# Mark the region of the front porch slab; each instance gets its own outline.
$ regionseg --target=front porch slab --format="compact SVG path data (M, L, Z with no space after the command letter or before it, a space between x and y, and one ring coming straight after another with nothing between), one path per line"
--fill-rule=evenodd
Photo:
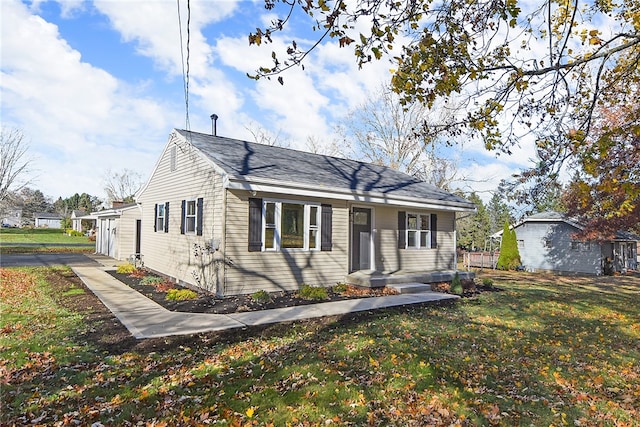
M356 271L346 276L345 283L352 285L373 288L377 288L395 284L418 283L422 283L426 284L431 283L448 282L452 281L455 275L456 271L411 272L401 272L386 273L375 271ZM475 278L475 272L457 271L461 280L471 280Z

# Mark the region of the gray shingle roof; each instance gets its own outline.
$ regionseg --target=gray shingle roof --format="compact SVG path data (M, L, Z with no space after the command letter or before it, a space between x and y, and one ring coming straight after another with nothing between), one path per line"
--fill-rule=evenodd
M38 213L34 213L34 218L47 219L62 219L62 216L56 213L40 212L36 212Z
M379 193L384 195L414 198L451 204L466 208L475 208L472 202L391 168L368 163L244 141L182 130L175 130L183 137L232 177L240 179L254 179L259 178L277 180L284 183L308 185L328 191L335 189L354 191L360 193Z

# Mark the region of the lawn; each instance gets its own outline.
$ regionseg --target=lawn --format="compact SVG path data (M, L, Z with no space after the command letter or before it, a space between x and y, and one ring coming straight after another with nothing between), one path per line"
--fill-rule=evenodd
M500 292L486 292L450 305L406 307L256 329L134 343L128 351L113 351L114 347L90 338L98 331L119 327L105 315L90 317L73 309L79 298L90 297L68 269L3 269L1 279L0 370L3 381L1 424L53 424L204 425L399 425L545 425L639 425L640 394L640 277L564 278L526 274L503 274L491 276Z
M5 254L10 253L41 252L63 251L84 252L95 249L95 242L90 242L86 236L69 236L61 229L55 229L43 228L39 229L27 228L0 228L0 251Z

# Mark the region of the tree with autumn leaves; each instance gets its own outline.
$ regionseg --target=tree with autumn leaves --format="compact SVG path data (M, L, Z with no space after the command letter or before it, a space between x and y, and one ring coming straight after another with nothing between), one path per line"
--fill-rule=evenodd
M569 214L579 218L585 226L582 234L582 238L599 240L612 239L618 230L630 230L640 235L640 107L637 102L624 105L613 105L601 108L595 126L596 130L592 137L586 139L575 156L580 166L565 195L565 203L569 208ZM636 100L640 99L640 91L636 91Z
M441 123L426 123L420 132L445 136L450 140L458 138L481 138L488 150L507 153L527 139L536 142L536 164L515 178L532 193L556 183L562 174L575 174L577 178L570 187L571 211L603 229L631 229L638 219L638 174L632 163L638 156L638 87L640 77L640 0L624 0L615 3L609 0L578 0L531 2L515 0L457 0L449 2L372 0L355 2L316 0L265 0L265 9L279 18L249 35L249 44L266 46L297 17L305 15L313 20L312 28L319 34L314 40L292 41L285 52L272 52L272 63L257 69L250 77L257 79L278 76L279 83L284 83L283 71L295 66L304 66L304 59L322 42L332 38L341 47L352 51L358 64L364 66L371 61L385 59L392 63L391 84L405 106L418 102L430 108L455 105L457 111ZM606 120L611 113L617 120ZM598 27L594 23L607 23Z

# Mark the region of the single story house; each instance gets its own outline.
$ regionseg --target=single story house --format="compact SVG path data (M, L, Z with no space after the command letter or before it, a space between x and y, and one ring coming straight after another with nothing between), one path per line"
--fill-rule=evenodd
M13 208L11 209L7 209L3 212L2 223L2 227L21 227L22 223L22 209L18 208Z
M185 284L202 288L222 296L296 289L303 284L329 286L342 281L380 287L393 275L406 282L451 280L457 265L455 221L456 213L476 211L473 203L388 167L184 130L174 129L149 179L135 197L142 210L141 251L145 266Z
M70 218L72 225L72 229L75 231L82 232L88 229L94 229L96 226L96 216L92 214L88 214L83 210L73 210Z
M522 264L529 271L549 271L561 273L599 274L610 274L614 272L625 272L631 270L637 270L637 244L640 238L630 233L618 232L614 239L602 242L577 240L574 236L578 232L583 230L583 225L557 212L543 212L528 217L514 225Z
M61 222L63 218L62 216L56 213L36 212L38 213L34 213L34 226L37 228L54 228L58 229L62 228Z
M96 218L96 253L105 255L120 260L140 261L140 241L141 219L141 209L136 203L132 203L92 213L92 217Z

